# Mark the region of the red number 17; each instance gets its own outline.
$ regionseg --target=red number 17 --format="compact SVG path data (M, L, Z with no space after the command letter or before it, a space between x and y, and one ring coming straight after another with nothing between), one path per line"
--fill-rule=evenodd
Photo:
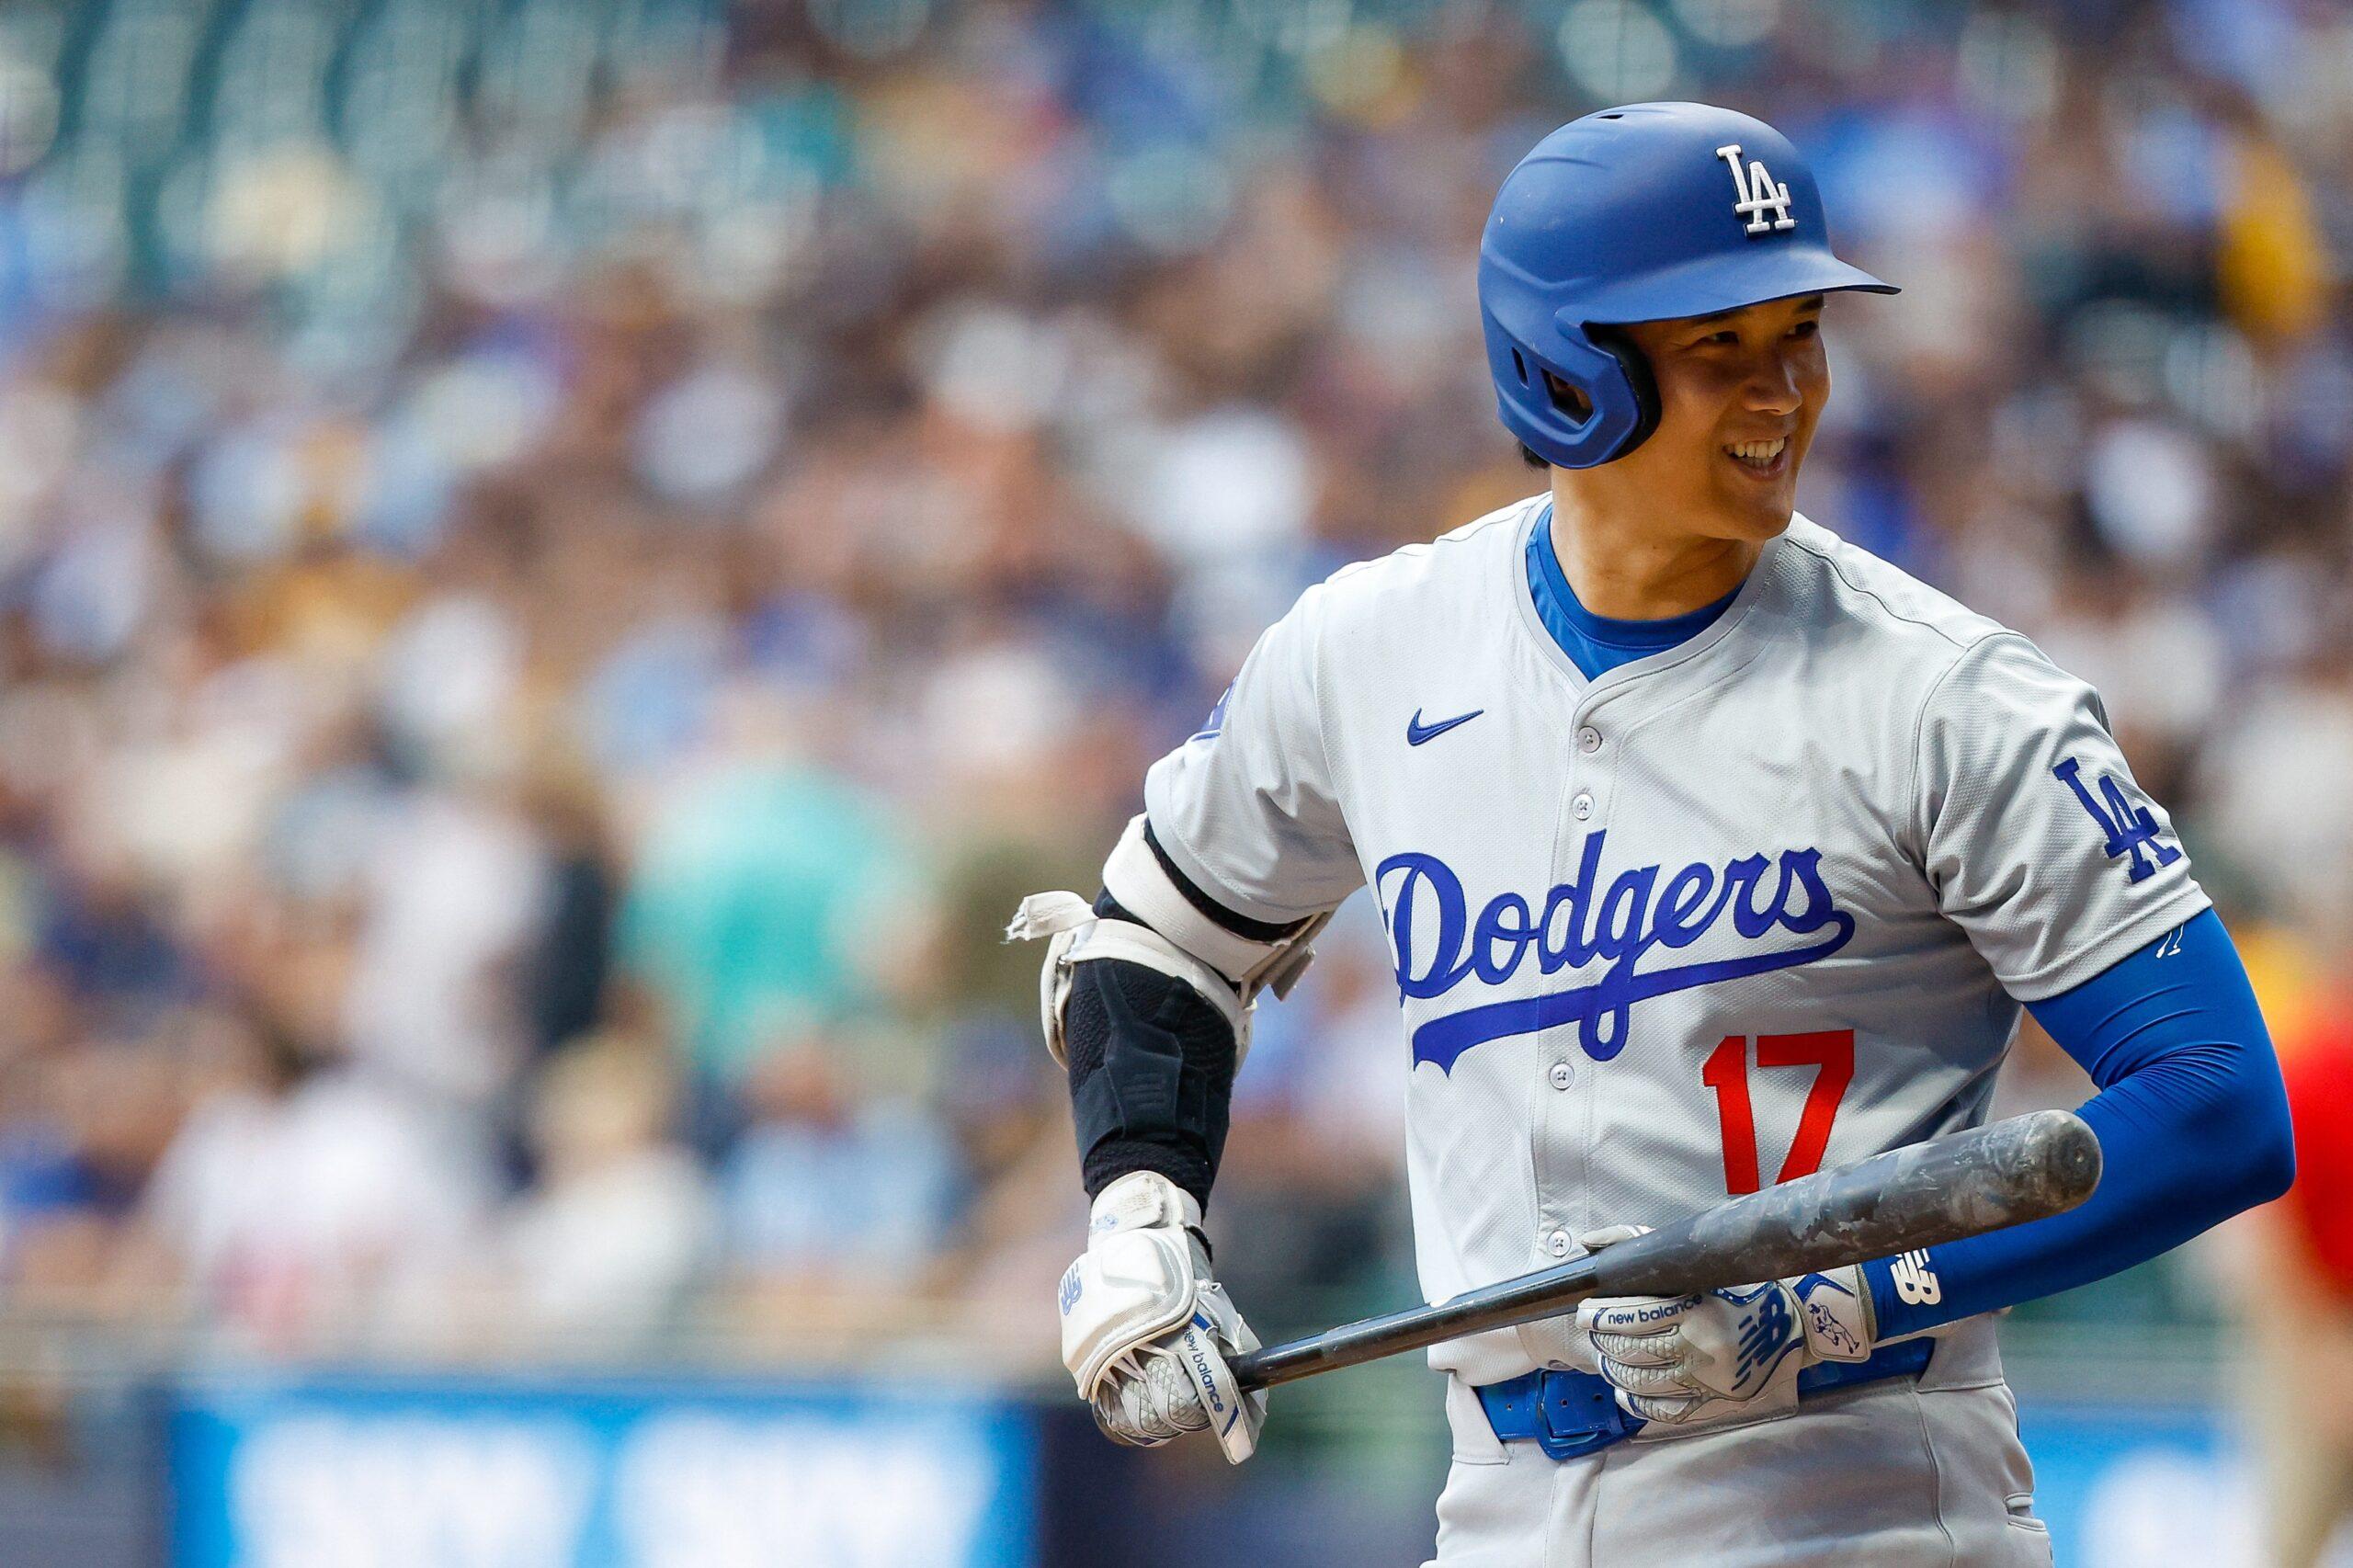
M1852 1029L1756 1036L1756 1066L1764 1070L1811 1066L1816 1070L1786 1158L1775 1181L1783 1183L1813 1173L1820 1167L1840 1101L1854 1073L1854 1035ZM1706 1060L1700 1078L1716 1094L1721 1125L1727 1192L1735 1196L1759 1190L1759 1153L1748 1082L1747 1036L1725 1036Z

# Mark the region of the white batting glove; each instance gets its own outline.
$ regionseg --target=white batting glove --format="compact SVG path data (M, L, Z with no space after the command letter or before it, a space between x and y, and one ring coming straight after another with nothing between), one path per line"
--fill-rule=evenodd
M1107 1186L1093 1206L1087 1251L1064 1272L1060 1291L1063 1358L1102 1429L1116 1440L1136 1446L1156 1446L1191 1431L1212 1431L1230 1463L1249 1459L1265 1415L1265 1393L1241 1394L1228 1365L1229 1359L1260 1345L1220 1285L1211 1278L1198 1202L1162 1175L1136 1171Z
M1580 1305L1578 1320L1599 1355L1601 1375L1614 1386L1620 1404L1644 1420L1672 1425L1697 1425L1736 1415L1743 1406L1818 1362L1861 1362L1872 1353L1875 1333L1870 1295L1859 1266L1679 1298L1641 1297L1596 1298ZM1627 1227L1586 1239L1593 1248L1639 1233Z

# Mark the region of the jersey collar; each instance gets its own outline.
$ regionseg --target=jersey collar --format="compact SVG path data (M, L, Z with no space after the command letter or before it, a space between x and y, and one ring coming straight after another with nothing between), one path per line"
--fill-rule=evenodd
M1739 585L1715 601L1673 617L1644 619L1624 619L1599 615L1582 605L1566 579L1548 533L1552 506L1548 500L1528 536L1524 551L1530 594L1540 619L1556 642L1588 676L1641 657L1675 648L1704 631L1731 607L1740 591Z
M1751 613L1765 596L1779 559L1788 547L1787 532L1766 542L1752 571L1728 601L1693 612L1694 617L1711 615L1714 618L1699 630L1670 646L1642 655L1589 678L1572 660L1549 625L1538 599L1538 589L1527 564L1536 529L1548 526L1552 513L1550 495L1531 497L1520 525L1513 531L1516 546L1507 558L1510 590L1523 627L1543 657L1579 691L1597 691L1690 668L1706 668L1696 664L1732 640L1753 617ZM1548 539L1535 555L1560 573ZM1803 519L1793 517L1791 528L1800 528ZM1604 627L1613 623L1593 617Z

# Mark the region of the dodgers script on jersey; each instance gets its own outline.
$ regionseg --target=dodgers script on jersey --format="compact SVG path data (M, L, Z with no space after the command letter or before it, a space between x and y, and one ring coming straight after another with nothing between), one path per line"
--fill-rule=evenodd
M1550 514L1540 496L1313 586L1259 642L1208 726L1150 770L1145 807L1160 843L1184 873L1240 915L1294 921L1370 887L1386 924L1403 1010L1412 1201L1422 1288L1431 1301L1557 1261L1600 1226L1662 1222L1726 1196L1980 1122L2021 1008L2096 974L2206 907L2167 819L2134 785L2095 694L2026 641L1801 517L1770 544L1728 610L1693 641L1587 680L1543 630L1522 568L1528 540ZM1503 1381L1549 1362L1560 1337L1539 1324L1438 1346L1431 1360L1472 1385Z

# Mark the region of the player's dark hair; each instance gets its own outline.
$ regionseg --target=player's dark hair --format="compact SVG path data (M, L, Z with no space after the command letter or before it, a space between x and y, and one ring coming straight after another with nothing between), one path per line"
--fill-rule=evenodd
M1518 444L1518 453L1523 462L1529 468L1541 471L1550 469L1551 465L1529 447L1523 442Z

